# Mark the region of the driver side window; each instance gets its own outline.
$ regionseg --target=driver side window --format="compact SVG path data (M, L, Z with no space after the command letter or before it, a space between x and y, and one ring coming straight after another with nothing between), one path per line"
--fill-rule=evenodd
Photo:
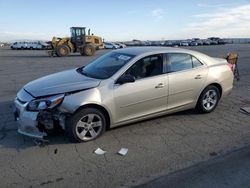
M163 58L161 54L156 54L158 55L153 55L145 57L141 59L135 63L127 70L125 74L127 75L128 74L134 76L136 80L148 77L159 75L163 73Z

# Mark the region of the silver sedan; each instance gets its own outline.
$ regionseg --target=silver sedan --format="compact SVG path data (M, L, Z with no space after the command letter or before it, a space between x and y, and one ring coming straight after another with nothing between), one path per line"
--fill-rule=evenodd
M213 111L216 107L220 99L231 92L233 85L233 78L232 67L223 59L213 58L198 52L175 48L155 47L135 47L112 51L100 57L86 66L49 75L33 81L27 84L19 91L15 100L16 111L15 116L18 123L18 132L24 135L42 139L47 136L48 132L58 126L64 130L72 141L79 142L92 140L98 137L107 129L133 122L184 110L194 108L200 113L208 113Z

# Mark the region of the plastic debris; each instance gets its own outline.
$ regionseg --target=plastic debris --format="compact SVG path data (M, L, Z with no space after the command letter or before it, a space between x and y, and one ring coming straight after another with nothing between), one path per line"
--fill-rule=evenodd
M98 148L93 152L98 155L102 155L106 153L107 152L101 149L102 148Z
M250 115L250 107L241 107L240 110L240 112L246 114L246 115Z
M127 148L121 148L118 153L119 154L123 156L125 156L127 154L128 150Z
M42 147L43 147L47 144L49 144L49 141L44 139L32 139L33 143L35 143L37 146Z

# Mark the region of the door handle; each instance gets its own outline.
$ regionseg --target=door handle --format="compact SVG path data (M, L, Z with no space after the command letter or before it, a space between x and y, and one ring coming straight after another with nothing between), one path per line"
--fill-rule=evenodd
M160 83L156 86L154 87L157 89L165 87L164 86L164 84L162 83Z
M193 78L196 79L201 79L203 77L201 75L197 75Z

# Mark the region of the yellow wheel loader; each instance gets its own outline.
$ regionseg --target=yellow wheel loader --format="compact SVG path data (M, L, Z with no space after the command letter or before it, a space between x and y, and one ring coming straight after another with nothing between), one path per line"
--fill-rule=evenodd
M55 55L59 57L67 56L71 53L80 52L81 55L91 56L94 55L94 54L97 49L101 49L105 47L103 43L102 38L94 35L90 35L90 30L88 30L88 35L86 35L85 31L86 27L72 27L70 28L71 32L71 37L67 37L63 38L53 37L52 41L51 42L51 46L52 50L49 50L48 53L51 57Z

